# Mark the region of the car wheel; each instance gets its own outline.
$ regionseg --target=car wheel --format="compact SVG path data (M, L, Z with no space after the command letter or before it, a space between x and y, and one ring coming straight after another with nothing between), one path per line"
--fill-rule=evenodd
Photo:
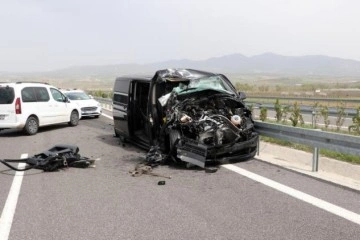
M75 126L78 125L79 119L79 115L77 111L74 110L71 112L69 125L71 126Z
M180 139L180 135L179 131L175 130L171 130L169 134L169 139L170 147L169 145L170 150L170 154L171 154L173 158L172 158L175 162L179 162L181 161L177 156L177 151L176 146L179 140L177 139Z
M94 118L99 118L100 115L95 115Z
M114 135L112 136L117 137L119 137L119 135L116 131L114 127Z
M25 124L24 130L26 134L31 135L33 135L37 133L38 131L39 125L38 121L36 117L30 116L27 120Z

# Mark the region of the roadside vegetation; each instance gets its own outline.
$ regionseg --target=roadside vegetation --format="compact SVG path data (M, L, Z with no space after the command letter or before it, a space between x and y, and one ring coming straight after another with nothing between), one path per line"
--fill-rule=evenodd
M360 106L359 108L358 106L356 115L352 118L353 124L348 127L349 132L353 131L357 134L360 135Z
M328 106L322 106L317 103L313 105L314 112L313 113L313 122L310 124L305 124L299 107L296 101L291 107L286 105L285 107L281 105L279 99L274 102L275 119L268 119L267 114L268 110L264 107L260 107L260 113L259 118L261 121L286 125L290 125L296 127L299 125L304 128L318 128L318 123L321 117L323 118L324 126L321 130L326 131L341 133L343 134L360 135L360 107L357 108L357 114L353 118L353 124L349 126L348 131L341 130L346 116L344 104L340 102L337 107L336 125L336 129L329 129L329 123L330 125ZM360 156L345 154L325 149L320 149L320 154L327 157L356 164L360 164ZM268 137L261 136L261 140L272 143L289 147L308 152L314 152L313 147Z
M356 156L332 151L325 149L320 149L320 155L334 159L338 160L352 163L356 164L360 164L360 156ZM289 142L284 140L277 139L263 136L259 138L263 141L288 147L299 150L305 151L311 153L315 150L312 147L296 143Z
M88 94L94 97L107 98L112 98L113 94L113 92L112 91L96 90L91 90L86 92L88 93Z

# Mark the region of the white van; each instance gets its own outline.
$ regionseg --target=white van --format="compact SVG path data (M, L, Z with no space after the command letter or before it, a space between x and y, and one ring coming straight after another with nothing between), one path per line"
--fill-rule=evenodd
M81 112L79 107L75 103L71 103L66 96L59 91L56 87L44 83L22 82L18 82L14 83L0 83L0 130L7 129L22 129L29 135L33 135L37 133L39 127L50 125L52 124L67 123L71 126L77 126L80 118L81 118Z

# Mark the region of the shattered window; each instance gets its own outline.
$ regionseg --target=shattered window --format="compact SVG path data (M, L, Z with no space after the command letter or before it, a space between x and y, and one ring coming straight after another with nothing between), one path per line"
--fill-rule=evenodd
M233 90L232 89L220 75L218 76L214 76L196 79L191 80L187 83L189 84L180 83L177 87L173 88L173 92L174 91L181 95L182 94L201 91L206 90L213 90L230 94L234 94Z

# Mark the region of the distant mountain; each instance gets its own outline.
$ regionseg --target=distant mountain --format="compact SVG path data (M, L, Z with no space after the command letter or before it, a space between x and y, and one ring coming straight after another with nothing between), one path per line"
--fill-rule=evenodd
M150 75L154 74L156 70L168 68L189 68L221 73L228 74L265 74L292 75L337 76L356 77L360 76L360 61L318 55L300 56L284 56L272 53L265 53L263 54L249 57L239 54L228 55L220 57L216 57L198 61L186 59L178 60L172 60L147 64L124 64L96 66L75 66L59 70L40 73L32 73L31 76L66 77L98 77L113 78L117 76L132 74L145 74Z
M184 60L180 61L170 61L152 64L153 67L158 69L164 66L169 67L186 67L224 73L261 74L275 74L298 75L312 75L335 76L360 76L360 61L351 60L325 56L317 55L292 57L294 56L283 56L272 53L265 53L263 54L249 57L239 54L235 54L199 61Z

